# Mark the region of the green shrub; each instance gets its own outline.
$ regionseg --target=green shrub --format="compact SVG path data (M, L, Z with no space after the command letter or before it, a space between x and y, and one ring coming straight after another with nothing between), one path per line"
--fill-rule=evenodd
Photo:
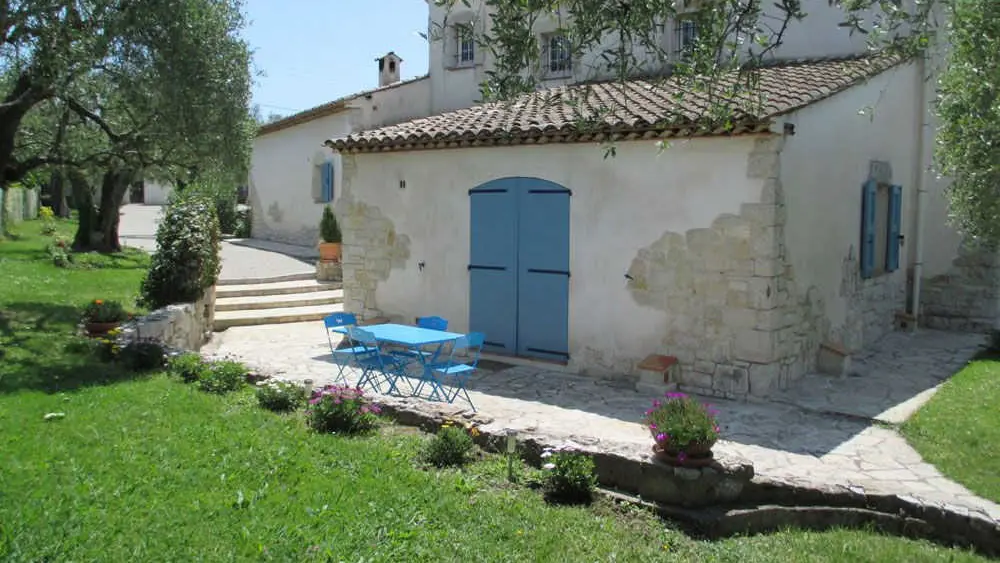
M247 207L237 210L237 222L235 230L233 233L237 238L251 238L252 234L252 209Z
M173 375L179 378L186 383L193 383L199 381L207 371L209 366L205 363L199 355L195 353L183 353L171 358L168 363L168 372Z
M308 393L305 387L299 383L272 379L271 380L259 382L256 389L256 395L259 405L263 408L276 412L289 412L297 409L304 404Z
M597 481L594 473L595 467L593 460L585 454L559 448L545 450L542 455L544 461L543 468L545 472L543 480L543 487L548 499L555 502L568 503L588 503L592 500Z
M49 255L54 265L61 268L69 267L73 261L73 257L70 251L71 244L68 238L60 235L56 235L49 244L46 245L46 251Z
M41 230L40 229L41 234L49 236L54 235L57 231L57 226L53 209L47 206L42 206L39 210L39 217L42 223Z
M197 382L200 390L211 393L223 394L238 390L246 384L249 371L243 363L227 360L210 363Z
M194 302L202 297L206 289L215 283L221 268L220 255L220 232L217 218L210 201L200 196L177 198L167 209L166 213L157 231L157 249L152 258L149 270L141 285L141 303L153 310L172 304Z
M166 351L162 343L149 339L144 339L129 342L122 347L118 353L118 359L127 369L137 372L143 372L161 369L166 365Z
M425 462L438 467L464 466L472 460L472 456L475 445L471 435L465 429L446 422L437 433L425 446L422 455ZM470 432L478 432L473 428Z
M324 242L329 243L342 243L342 235L336 218L330 206L328 205L324 207L320 226L321 236Z
M329 385L313 392L309 400L309 406L306 411L306 422L313 430L323 433L334 433L355 434L370 431L376 428L379 422L378 417L382 409L365 396L363 390L346 386Z

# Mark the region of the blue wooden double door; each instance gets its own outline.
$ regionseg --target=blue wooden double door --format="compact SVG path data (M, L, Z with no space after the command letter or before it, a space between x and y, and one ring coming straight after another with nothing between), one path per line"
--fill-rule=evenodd
M495 180L469 190L471 212L470 277L470 329L486 334L484 351L560 361L568 360L570 208L571 191L555 183L539 179L518 177Z

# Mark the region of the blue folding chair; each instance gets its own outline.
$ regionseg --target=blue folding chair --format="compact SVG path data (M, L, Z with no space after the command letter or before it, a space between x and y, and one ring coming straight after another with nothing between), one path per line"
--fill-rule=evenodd
M361 388L369 384L375 391L381 393L381 379L388 383L387 395L398 391L396 382L405 372L405 367L396 357L382 352L374 333L354 326L349 326L348 331L350 338L362 346L356 347L353 357L355 365L363 371L356 387Z
M448 320L437 316L428 316L424 317L418 317L416 320L416 325L421 328L440 331L446 331L448 327Z
M459 394L463 394L475 413L476 409L467 391L466 384L469 378L477 369L485 337L483 333L473 332L457 339L453 344L447 361L428 365L414 394L418 395L425 384L431 385L431 390L428 399L433 400L443 400L452 404ZM454 378L454 390L450 392L443 386L446 378ZM463 363L456 360L457 352L471 359L470 363Z
M367 348L363 346L357 346L355 342L350 339L349 335L344 335L344 341L348 342L348 347L341 348L337 348L334 343L332 337L334 328L347 327L355 326L357 324L356 317L352 313L338 312L330 315L324 318L324 322L329 345L330 345L333 361L339 368L335 382L348 382L343 371L353 363L356 352L368 352Z

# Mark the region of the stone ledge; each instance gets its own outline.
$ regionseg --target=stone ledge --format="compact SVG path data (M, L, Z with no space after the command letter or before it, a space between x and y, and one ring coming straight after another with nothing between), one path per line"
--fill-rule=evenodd
M971 543L953 535L943 535L925 520L902 514L887 513L865 508L829 506L791 506L770 504L692 509L652 503L633 496L614 491L603 491L605 495L615 501L637 504L655 512L662 517L680 523L687 531L713 539L774 532L789 528L795 528L821 531L840 528L861 529L873 527L881 533L915 539L924 539L938 542L947 547L958 546L964 548L971 548L988 557L995 557L998 553L998 547L992 543Z
M763 504L767 503L786 506L819 507L864 510L922 522L924 537L975 548L992 556L1000 556L1000 521L993 520L985 514L957 505L938 504L906 495L870 493L859 487L827 486L805 486L779 479L756 477L745 491L742 501Z
M858 487L821 485L804 481L755 476L752 465L744 459L717 451L717 465L697 472L670 467L651 460L651 441L633 444L592 442L583 444L542 435L533 426L518 430L518 443L521 456L529 463L539 466L544 448L568 445L593 457L600 485L652 501L668 516L690 521L696 517L713 524L716 534L730 534L751 531L767 531L776 526L792 524L802 527L873 524L890 533L903 534L910 533L947 543L971 547L990 555L1000 555L1000 522L981 512L958 505L938 504L911 496L873 493ZM506 434L489 416L468 411L464 406L403 398L379 396L384 412L400 424L434 432L448 419L465 419L477 425L480 431L475 442L488 451L500 452L505 450Z
M158 341L169 348L182 350L197 351L211 339L214 313L215 287L208 289L202 299L195 303L175 304L153 311L148 314L121 325L122 340L151 339Z

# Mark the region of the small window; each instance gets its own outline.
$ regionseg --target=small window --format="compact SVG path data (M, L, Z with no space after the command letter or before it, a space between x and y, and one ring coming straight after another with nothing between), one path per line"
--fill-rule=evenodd
M459 65L469 65L474 64L475 58L475 44L473 31L471 25L456 25L457 61Z
M334 163L331 161L326 161L317 165L318 173L314 178L313 198L316 203L331 203L334 199Z
M571 74L572 70L572 51L570 42L564 35L548 35L545 40L546 45L548 65L547 68L548 75L559 76L563 76Z
M692 17L686 17L677 20L675 27L675 36L676 54L682 57L687 57L692 54L696 43L698 34L697 23Z
M902 187L870 180L863 185L862 212L861 272L863 278L875 277L896 271L899 267L900 246L902 241L901 228Z
M396 62L394 61L390 61L389 66L389 70L392 74L393 73L396 71Z

